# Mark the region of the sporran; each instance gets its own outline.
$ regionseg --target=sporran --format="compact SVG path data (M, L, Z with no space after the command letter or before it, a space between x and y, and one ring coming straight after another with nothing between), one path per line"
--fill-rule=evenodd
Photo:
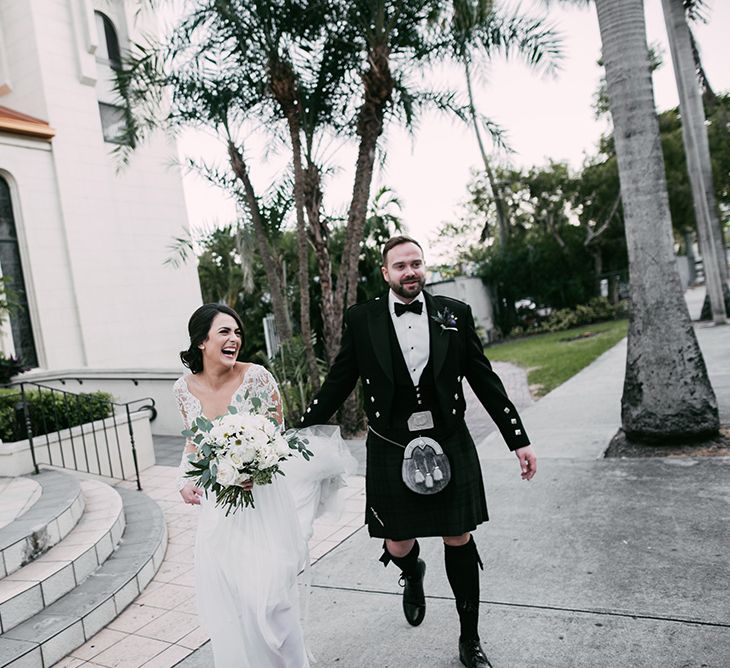
M451 471L450 462L439 443L432 438L421 436L416 437L405 446L380 434L369 425L368 429L380 439L404 449L404 454L401 471L402 479L407 488L418 494L429 495L437 493L444 489L451 479Z
M438 442L431 438L419 436L408 443L405 448L402 466L402 479L405 485L412 491L419 494L428 495L437 493L444 489L451 479L451 471L449 459Z

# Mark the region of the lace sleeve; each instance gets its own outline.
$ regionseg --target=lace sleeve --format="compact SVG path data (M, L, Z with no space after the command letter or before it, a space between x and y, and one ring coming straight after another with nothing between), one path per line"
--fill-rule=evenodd
M184 427L184 429L190 429L190 422L185 389L183 385L185 382L183 378L179 378L173 386L173 394L174 394L178 409L181 415Z
M173 387L173 393L182 418L183 425L186 430L190 428L191 420L190 416L191 414L189 393L187 390L184 378L179 378ZM179 491L191 480L186 477L186 472L192 468L189 462L188 454L194 451L194 446L190 440L186 438L186 443L182 453L176 480L176 486Z
M248 372L254 374L251 379L251 394L259 398L263 402L262 411L273 416L283 428L283 412L280 394L278 386L272 374L266 368L257 365Z

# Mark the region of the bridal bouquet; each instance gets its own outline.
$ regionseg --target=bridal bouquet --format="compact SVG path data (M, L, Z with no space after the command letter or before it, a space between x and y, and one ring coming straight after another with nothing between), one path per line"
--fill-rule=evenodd
M196 418L190 429L181 432L195 444L197 450L189 455L186 477L195 479L198 486L213 492L217 505L226 507L226 515L242 507L254 506L253 491L243 489L244 482L251 481L256 485L270 484L275 475L285 475L278 465L297 452L307 460L313 455L306 447L307 441L297 436L295 432L284 433L272 414L240 413L234 406L229 406L227 414L212 421L202 416ZM251 404L257 411L261 404L260 400L252 397Z

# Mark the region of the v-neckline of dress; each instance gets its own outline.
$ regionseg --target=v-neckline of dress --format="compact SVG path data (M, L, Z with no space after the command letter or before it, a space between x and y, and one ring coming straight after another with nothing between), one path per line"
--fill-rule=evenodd
M208 418L203 412L202 401L191 391L186 379L184 376L183 381L187 392L195 401L198 405L199 409L199 415L212 422L217 419L224 416L225 413L215 418ZM227 405L230 406L251 372L254 365L251 364L244 373L241 382L236 387L230 397Z

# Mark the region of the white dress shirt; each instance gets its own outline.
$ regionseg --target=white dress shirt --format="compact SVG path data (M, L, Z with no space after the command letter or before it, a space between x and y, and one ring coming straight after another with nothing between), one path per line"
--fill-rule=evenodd
M394 306L396 301L404 302L391 290L388 297L390 314L401 350L414 386L419 384L421 375L429 360L429 336L428 315L423 293L419 294L414 301L419 301L423 304L421 314L406 312L396 317Z

